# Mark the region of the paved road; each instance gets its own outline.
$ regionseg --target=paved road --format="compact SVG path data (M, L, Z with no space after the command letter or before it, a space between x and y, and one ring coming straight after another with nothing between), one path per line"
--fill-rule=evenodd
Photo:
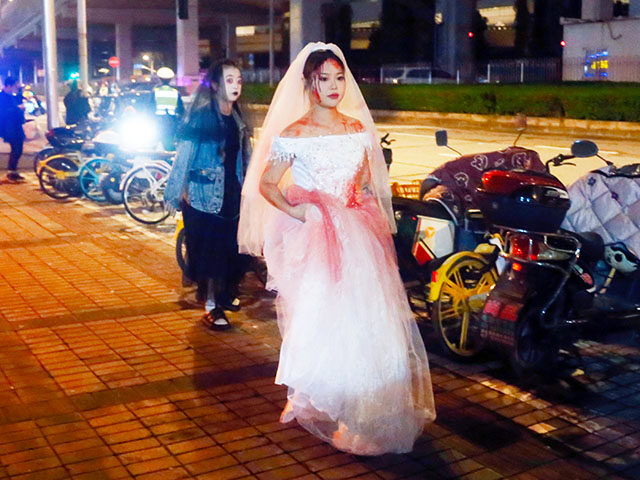
M173 256L172 223L153 228L134 225L117 206L101 206L82 200L60 203L43 196L30 173L27 185L0 184L0 479L116 478L285 479L393 478L490 480L494 479L541 480L640 479L640 350L634 346L589 342L579 344L586 366L567 359L555 378L515 379L498 359L489 355L470 365L452 362L441 356L428 324L421 324L430 357L438 415L437 422L428 426L411 454L366 458L341 454L295 426L277 423L287 391L273 383L279 343L273 300L250 274L243 283L241 312L230 315L235 328L228 332L209 332L199 324L200 310L190 302L193 291L182 287ZM396 169L423 168L417 146L431 142L429 129L393 128L398 140ZM451 131L451 139L462 151L474 151L468 132L465 141L454 142L460 133Z
M390 172L391 177L401 183L425 177L427 172L444 162L458 155L444 147L436 147L434 133L437 127L393 124L377 124L380 133L389 132L396 141L392 145L395 160ZM503 148L512 144L516 138L516 133L478 130L480 129L449 129L449 145L464 154L484 152ZM525 132L519 141L518 145L536 150L540 155L541 159L546 160L560 153L569 153L571 144L578 137L567 137L560 135L533 135ZM640 162L640 141L599 139L597 142L602 156L618 165ZM569 184L586 172L604 165L602 161L596 158L576 159L576 167L564 166L553 171L565 184Z

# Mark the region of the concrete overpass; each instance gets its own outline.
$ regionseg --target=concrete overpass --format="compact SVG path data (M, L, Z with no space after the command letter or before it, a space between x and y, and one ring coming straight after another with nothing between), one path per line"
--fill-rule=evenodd
M189 20L177 20L175 0L87 0L88 42L109 42L115 45L115 53L121 60L120 77L127 77L132 73L134 60L140 51L133 39L139 36L147 37L147 43L154 42L172 59L171 51L176 52L175 57L179 73L188 76L198 72L198 40L205 37L214 42L218 53L234 55L234 45L235 29L237 25L268 24L269 14L269 0L189 0ZM31 57L39 65L43 49L42 41L43 0L0 0L0 51L9 56L19 51L23 59ZM76 0L55 0L57 45L70 44L72 50L77 47L77 21ZM288 12L291 3L294 9L299 5L316 3L308 0L273 0L276 21ZM24 74L29 80L33 73L29 71Z

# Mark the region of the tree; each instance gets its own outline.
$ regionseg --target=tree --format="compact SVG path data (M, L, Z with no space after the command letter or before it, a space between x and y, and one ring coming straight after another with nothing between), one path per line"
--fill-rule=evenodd
M560 17L579 18L581 13L581 4L580 0L535 0L534 19L532 33L532 55L539 57L547 56L556 57L562 56L562 48L560 44L563 37L563 28L560 22Z
M325 30L325 40L330 43L334 43L340 47L347 59L350 57L351 43L351 26L353 13L350 4L344 0L333 0L329 3L324 3L321 7L322 14Z
M488 44L486 38L487 26L487 22L486 18L481 16L479 10L475 9L472 14L471 30L473 34L473 47L475 60L484 61L488 59Z
M516 14L515 23L515 40L514 44L517 56L526 57L530 55L531 29L531 15L528 8L528 0L516 0L515 3Z
M433 58L433 43L435 0L383 0L380 27L372 33L369 51L372 62L378 63L421 62L431 62Z
M619 0L614 3L614 9L613 13L614 17L623 16L628 16L629 14L629 3L627 3L623 2Z

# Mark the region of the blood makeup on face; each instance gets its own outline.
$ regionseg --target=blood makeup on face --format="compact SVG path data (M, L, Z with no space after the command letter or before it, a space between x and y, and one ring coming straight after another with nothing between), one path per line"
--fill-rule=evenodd
M315 100L319 103L323 103L323 100L332 103L336 100L338 102L343 98L345 87L344 71L342 66L334 59L327 59L313 75L312 80L312 93ZM339 95L336 99L326 98L330 95L335 95ZM337 88L333 88L334 81Z

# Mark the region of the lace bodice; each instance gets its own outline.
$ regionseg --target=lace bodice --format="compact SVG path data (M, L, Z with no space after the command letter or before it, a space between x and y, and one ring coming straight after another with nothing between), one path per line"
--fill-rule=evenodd
M307 190L318 190L342 199L346 198L347 188L353 181L364 160L366 149L370 148L370 135L366 132L349 134L291 138L285 137L275 137L272 142L271 161L282 161L291 162L291 168L295 184Z

